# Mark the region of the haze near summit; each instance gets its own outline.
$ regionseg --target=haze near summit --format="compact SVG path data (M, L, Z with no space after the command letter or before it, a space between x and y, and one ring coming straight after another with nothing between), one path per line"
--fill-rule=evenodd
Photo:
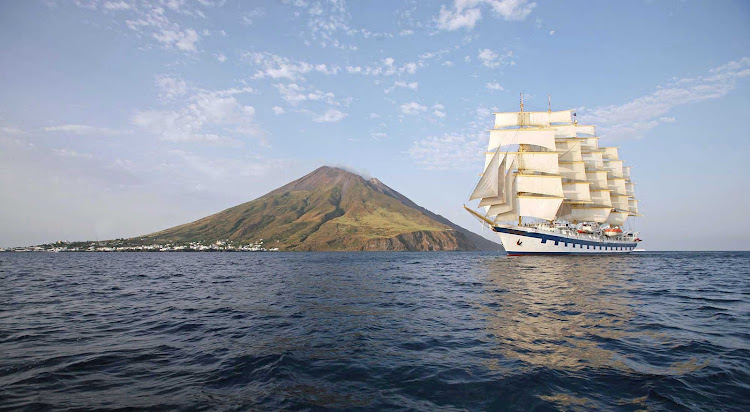
M0 3L0 199L0 247L17 246L61 240L92 240L136 236L194 220L257 197L322 165L340 166L380 179L415 202L477 233L481 228L462 208L480 171L493 111L515 110L521 90L528 110L546 110L548 92L554 109L576 108L580 121L597 124L603 145L616 145L632 167L644 217L635 221L648 249L750 249L750 225L745 215L750 203L743 189L748 186L746 114L750 108L750 6L745 2L538 2L507 0L369 2L319 1L246 2L224 1L46 1Z

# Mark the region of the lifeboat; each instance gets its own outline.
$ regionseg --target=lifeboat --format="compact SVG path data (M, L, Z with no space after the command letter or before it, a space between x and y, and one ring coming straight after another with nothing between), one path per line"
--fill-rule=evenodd
M612 228L604 229L603 231L606 237L613 237L622 235L622 231L620 228L614 227L616 228Z

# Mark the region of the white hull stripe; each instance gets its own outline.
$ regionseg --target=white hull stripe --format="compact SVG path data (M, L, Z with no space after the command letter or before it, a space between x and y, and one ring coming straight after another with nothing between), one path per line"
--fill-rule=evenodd
M614 254L611 252L593 252L589 253L579 252L550 252L546 251L540 252L532 252L510 251L506 251L507 254L511 256L526 255L577 255L575 256L584 255L609 255ZM629 252L621 252L628 254Z
M575 249L575 245L577 245L582 249L584 245L588 250L591 245L592 246L611 248L619 247L624 248L632 248L636 246L638 242L611 242L595 241L572 238L556 235L533 232L528 232L521 230L497 227L493 227L494 232L505 233L514 235L541 239L541 243L554 242L554 246L562 243L566 246L571 243Z

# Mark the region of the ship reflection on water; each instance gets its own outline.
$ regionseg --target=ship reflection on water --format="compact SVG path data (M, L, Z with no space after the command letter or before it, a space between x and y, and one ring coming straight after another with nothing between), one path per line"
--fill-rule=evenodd
M596 407L589 396L582 394L598 384L590 381L596 376L671 375L691 372L703 367L692 362L655 365L630 356L628 345L645 345L657 349L670 345L669 339L663 335L636 328L631 325L637 314L640 303L633 292L639 283L633 278L639 267L638 259L630 256L592 256L530 257L520 258L499 257L485 261L482 269L487 275L484 297L480 303L479 309L486 317L487 336L495 341L490 359L485 360L486 367L504 375L531 374L537 372L542 378L564 381L581 380L581 391L554 390L555 384L550 386L551 392L537 394L539 398L563 408ZM631 394L621 394L620 405L645 406L646 398Z
M603 257L600 262L590 257L567 257L553 258L544 256L519 259L500 259L490 262L487 299L495 304L484 305L482 310L488 314L488 331L499 341L498 349L504 357L519 360L529 365L571 369L587 367L623 367L614 352L599 345L597 341L609 339L621 339L625 333L621 325L632 318L633 314L623 294L616 291L628 288L618 277L610 274L614 268L627 273L627 264L616 257Z

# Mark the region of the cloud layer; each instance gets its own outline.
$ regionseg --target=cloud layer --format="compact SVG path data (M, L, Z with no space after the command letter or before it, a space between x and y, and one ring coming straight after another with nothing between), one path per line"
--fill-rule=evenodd
M689 77L674 79L665 86L659 88L652 93L619 105L611 105L598 108L580 110L582 123L597 124L599 136L613 139L634 138L640 138L649 130L654 128L663 123L674 122L674 117L668 116L669 112L676 107L692 103L723 97L736 87L737 80L750 76L750 58L746 57L709 70L707 74L696 77Z
M436 19L436 24L439 29L451 31L462 29L470 30L474 28L477 23L482 17L482 9L490 9L494 16L498 17L506 21L517 21L524 20L533 10L536 6L536 3L525 0L455 0L452 8L441 7L438 17Z

